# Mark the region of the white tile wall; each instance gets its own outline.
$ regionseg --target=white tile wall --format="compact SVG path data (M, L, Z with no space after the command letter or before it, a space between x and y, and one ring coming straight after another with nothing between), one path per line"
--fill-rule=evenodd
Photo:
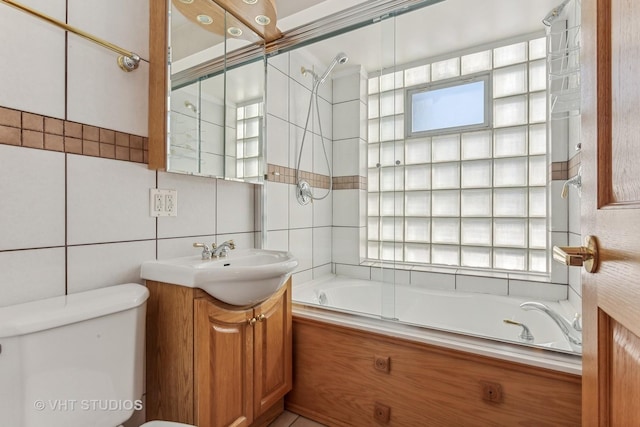
M147 169L146 165L142 164L76 155L67 155L67 199L68 245L150 239L155 238L156 222L149 214L149 188L155 188L156 173Z
M135 282L144 283L140 276L140 265L145 261L154 259L156 248L155 240L145 240L147 241L127 242L106 244L73 246L68 248L67 289L68 293L75 293L123 283Z
M267 193L266 206L267 230L281 230L289 228L289 221L290 185L268 181L265 185ZM291 203L298 203L294 200L291 200Z
M313 231L313 243L312 250L313 266L316 267L332 263L331 262L331 252L332 246L331 242L332 238L332 227L317 227L312 229Z
M313 280L313 270L309 269L311 270L305 270L300 272L296 272L292 274L292 286L303 284L312 280Z
M254 230L254 192L255 186L251 184L229 181L217 180L217 201L216 205L217 211L217 234L223 234L248 232Z
M318 101L318 104L320 112L320 122L317 117L317 112L314 113L313 128L314 132L318 135L320 135L321 131L324 138L331 139L333 138L333 117L332 112L333 108L331 104L323 98L321 96ZM314 100L314 110L315 108L315 98Z
M332 191L327 197L321 200L314 200L312 204L313 214L313 226L316 227L331 226L333 223L332 219L333 215L332 213L333 199L335 192ZM316 192L321 197L326 193L327 189L317 189Z
M196 255L201 253L202 249L193 247L193 243L205 243L209 245L217 240L215 235L195 235L195 236L175 238L161 239L157 239L157 259L168 259L172 258Z
M0 250L63 246L65 242L65 191L64 154L55 152L0 145L0 192L4 200L0 204Z
M333 122L334 128L333 137L334 141L346 139L359 138L361 134L360 117L360 112L359 108L361 103L359 99L357 100L349 101L333 105Z
M149 57L148 41L149 23L149 0L113 0L106 2L99 0L68 0L68 24L80 28L94 35L135 53L148 61Z
M360 261L360 229L357 227L341 227L333 226L332 249L332 259L334 263L351 264L358 265Z
M349 190L343 190L335 191L333 197L333 222L334 226L345 227L359 227L365 224L361 224L360 203L360 194L361 190L353 189Z
M537 300L545 300L549 301L566 300L568 297L568 285L535 282L515 280L509 280L509 295L512 296L529 298Z
M288 74L289 66L289 53L282 53L284 54L279 54L269 57L267 61L268 65L272 66L280 71L285 74Z
M486 293L496 295L508 295L508 280L501 278L482 277L476 276L456 275L456 290L465 292Z
M287 75L273 67L269 66L267 69L267 90L266 95L267 113L288 121L288 116L289 84Z
M254 248L256 245L256 233L250 232L243 233L218 234L216 240L217 246L226 241L233 240L237 249L241 249Z
M311 75L307 74L306 76L302 74L301 69L303 67L317 73L323 71L319 71L314 58L303 50L298 49L290 52L289 55L289 69L288 76L295 81L310 90L312 89L313 79Z
M116 130L142 136L147 136L148 110L148 62L141 61L138 69L132 72L124 72L117 65L116 60L117 56L110 51L71 34L68 40L68 60L70 65L67 70L67 116L68 120ZM101 100L98 102L87 102L87 100ZM97 80L102 84L96 84Z
M557 262L551 260L551 256L549 256L550 268L550 279L551 283L564 284L568 283L568 267L564 266ZM550 238L551 242L550 247L557 246L568 246L568 234L561 232L552 232Z
M332 170L333 145L331 140L326 138L326 133L324 140L324 150L320 136L314 134L312 139L313 155L313 168L312 172L319 174L328 176ZM333 174L337 176L334 171ZM325 156L325 150L326 152L326 159ZM326 164L328 159L328 165Z
M563 181L551 181L549 188L549 198L550 208L552 213L550 229L552 231L562 232L561 231L567 232L569 228L568 213L568 200L561 198L562 187L564 183Z
M289 251L289 230L278 230L276 231L271 231L267 232L266 245L264 249Z
M0 4L0 57L4 58L0 63L0 105L6 107L59 118L65 118L65 32L49 24L15 9L5 4ZM22 3L64 22L66 13L66 0L23 0Z
M298 161L300 161L299 165L300 171L312 171L313 165L313 133L310 125L306 133L304 131L305 128L290 124L289 129L289 167L295 169L298 165ZM302 147L302 155L300 158L300 151ZM304 135L304 145L302 141Z
M296 198L297 187L293 185L287 185L289 196L288 195L289 205L289 221L288 228L293 229L312 227L313 223L313 203L311 203L304 205L299 204ZM324 194L325 190L321 189L311 189L317 195Z
M317 279L331 274L332 270L331 269L331 264L326 264L319 267L314 267L312 270L312 275L313 279Z
M336 72L333 84L334 91L333 98L333 103L339 103L359 99L361 98L360 88L361 90L360 81L360 66L352 66Z
M303 229L289 230L289 251L298 258L299 264L295 271L298 272L310 269L313 267L313 232L311 228L305 228Z
M267 127L267 139L270 143L267 145L266 154L267 163L278 165L286 166L290 164L289 159L289 126L288 122L273 115L268 114L267 117L266 129Z
M455 275L451 274L447 274L416 271L411 271L411 284L420 286L428 289L437 290L454 291L456 287L455 279Z
M371 279L371 267L367 266L352 265L344 264L335 264L335 274L338 275L345 276L358 279L369 280Z
M577 267L573 267L568 269L568 278L569 286L575 291L577 295L582 296L581 276L583 269ZM569 233L569 246L583 246L584 244L583 240L580 234Z
M309 102L311 95L310 89L293 80L289 80L289 121L293 124L304 129L309 109ZM312 116L309 116L308 129L313 130L313 123Z
M45 249L0 252L0 306L7 306L61 295L65 295L65 248L49 248Z
M177 190L178 198L178 215L174 217L158 217L158 238L163 238L196 235L211 235L216 234L216 180L194 176L159 172L158 177L158 184L157 188Z
M386 268L379 268L371 267L371 280L383 282L390 284L408 284L411 282L411 278L410 271L394 269Z
M366 176L366 169L364 174L361 173L361 159L360 151L364 152L361 148L361 140L358 138L353 138L344 140L336 141L333 146L333 164L335 176L346 176L359 175Z
M580 219L581 217L581 200L578 189L572 186L569 187L568 204L568 230L572 233L580 234L581 230L581 223Z

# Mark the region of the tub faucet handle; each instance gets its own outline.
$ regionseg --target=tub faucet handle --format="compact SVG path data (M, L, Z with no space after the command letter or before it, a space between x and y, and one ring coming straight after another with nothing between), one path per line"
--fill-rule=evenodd
M509 319L503 319L503 322L507 324L523 327L521 332L518 336L520 339L526 342L533 342L535 338L529 329L525 324Z

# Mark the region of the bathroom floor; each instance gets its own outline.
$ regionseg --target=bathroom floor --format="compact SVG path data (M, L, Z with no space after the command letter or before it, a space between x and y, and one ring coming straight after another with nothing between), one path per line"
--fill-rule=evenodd
M316 422L294 413L285 410L280 416L269 425L269 427L325 427L324 425Z

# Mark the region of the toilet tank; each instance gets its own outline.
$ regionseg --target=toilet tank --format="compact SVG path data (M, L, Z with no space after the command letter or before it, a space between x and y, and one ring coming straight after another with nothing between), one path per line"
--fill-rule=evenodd
M138 284L131 283L0 308L0 425L16 427L114 427L130 418L134 411L142 408L145 311L149 290Z

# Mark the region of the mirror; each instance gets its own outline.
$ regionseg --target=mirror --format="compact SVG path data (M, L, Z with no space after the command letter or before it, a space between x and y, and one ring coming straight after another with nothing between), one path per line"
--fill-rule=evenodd
M213 2L169 0L166 5L167 50L170 54L166 72L164 125L150 116L150 152L149 167L179 173L252 182L262 182L262 150L263 122L262 117L265 89L265 59L263 39L232 15ZM160 18L160 12L154 12L152 4L152 30L154 26L154 17ZM154 114L154 101L150 92L150 115ZM158 40L152 34L152 45ZM154 76L150 74L150 86Z

